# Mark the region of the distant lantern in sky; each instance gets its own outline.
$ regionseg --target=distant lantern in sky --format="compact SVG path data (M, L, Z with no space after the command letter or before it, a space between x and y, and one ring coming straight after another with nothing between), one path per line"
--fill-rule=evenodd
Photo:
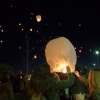
M1 43L4 41L0 40Z
M37 58L36 54L35 56L34 54L34 58Z
M2 28L1 31L2 32L4 32Z
M76 50L76 47L75 48Z
M79 50L80 54L82 51L83 50Z
M91 52L91 49L90 50Z
M20 29L23 30L23 29L24 28Z
M32 18L31 17L31 19L32 19Z
M81 24L78 25L81 26Z
M1 24L0 26L1 28Z
M21 47L18 48L21 49Z
M11 6L12 8L12 5Z
M33 15L33 13L30 14Z
M19 23L19 26L21 26L21 23Z
M41 19L41 15L37 15L36 18L37 22L40 22L42 18Z
M82 46L81 49L83 48Z
M31 31L33 31L31 27L30 30Z
M57 24L60 25L60 23Z

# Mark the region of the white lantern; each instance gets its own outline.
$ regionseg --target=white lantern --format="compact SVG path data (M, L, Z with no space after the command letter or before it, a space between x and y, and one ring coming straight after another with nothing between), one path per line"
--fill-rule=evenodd
M37 22L40 22L42 18L41 19L41 15L37 15L36 18Z
M48 42L46 46L45 52L46 60L47 62L54 71L59 72L64 72L65 74L66 70L66 68L68 65L71 69L71 72L74 72L75 70L76 61L77 59L75 49L71 42L66 38L64 37L61 37L54 39Z

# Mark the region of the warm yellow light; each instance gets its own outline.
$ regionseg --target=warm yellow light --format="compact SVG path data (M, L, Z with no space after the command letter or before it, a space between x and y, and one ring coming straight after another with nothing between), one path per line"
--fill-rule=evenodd
M33 31L31 27L30 30L31 31Z
M23 28L22 29L23 31Z
M41 15L37 15L36 18L37 22L40 22L42 18L41 19Z
M37 58L36 54L35 56L34 54L34 58Z

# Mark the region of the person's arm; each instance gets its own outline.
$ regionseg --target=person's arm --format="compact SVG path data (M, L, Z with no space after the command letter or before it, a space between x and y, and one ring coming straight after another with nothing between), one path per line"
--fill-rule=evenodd
M75 74L82 83L87 87L89 86L89 84L88 79L87 79L84 77L80 75L78 71L75 71Z
M69 73L69 79L67 80L60 81L54 85L54 87L56 90L63 89L71 87L74 83L75 76L71 73Z

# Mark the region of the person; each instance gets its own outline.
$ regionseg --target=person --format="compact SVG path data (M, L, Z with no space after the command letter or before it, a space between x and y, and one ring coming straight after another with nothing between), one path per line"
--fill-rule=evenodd
M29 83L29 89L31 94L33 94L33 95L31 99L31 100L35 100L33 97L37 97L38 99L39 100L40 100L41 96L44 95L46 99L47 100L59 100L59 97L58 90L63 89L70 87L74 84L74 76L71 72L71 71L70 67L67 67L67 70L69 78L68 80L59 81L55 81L58 80L53 76L55 76L55 72L51 72L50 66L46 63L44 63L38 67L33 73Z
M69 89L69 92L71 92L71 97L70 98L74 99L72 100L77 100L75 99L77 95L81 93L84 97L85 100L85 90L86 92L85 86L78 78L74 73L73 73L75 77L74 85ZM78 66L77 68L76 66L75 71L78 71L80 75L82 75L83 76L81 72L81 66L80 69Z
M0 100L14 100L14 96L12 86L9 75L7 73L3 73L2 76L0 86Z
M92 68L89 72L89 75L87 80L86 78L81 76L78 71L75 71L75 73L81 82L83 82L85 86L89 87L89 93L87 97L87 100L100 100L100 69L96 68ZM76 98L79 100L83 100L82 97L82 96L80 93Z

